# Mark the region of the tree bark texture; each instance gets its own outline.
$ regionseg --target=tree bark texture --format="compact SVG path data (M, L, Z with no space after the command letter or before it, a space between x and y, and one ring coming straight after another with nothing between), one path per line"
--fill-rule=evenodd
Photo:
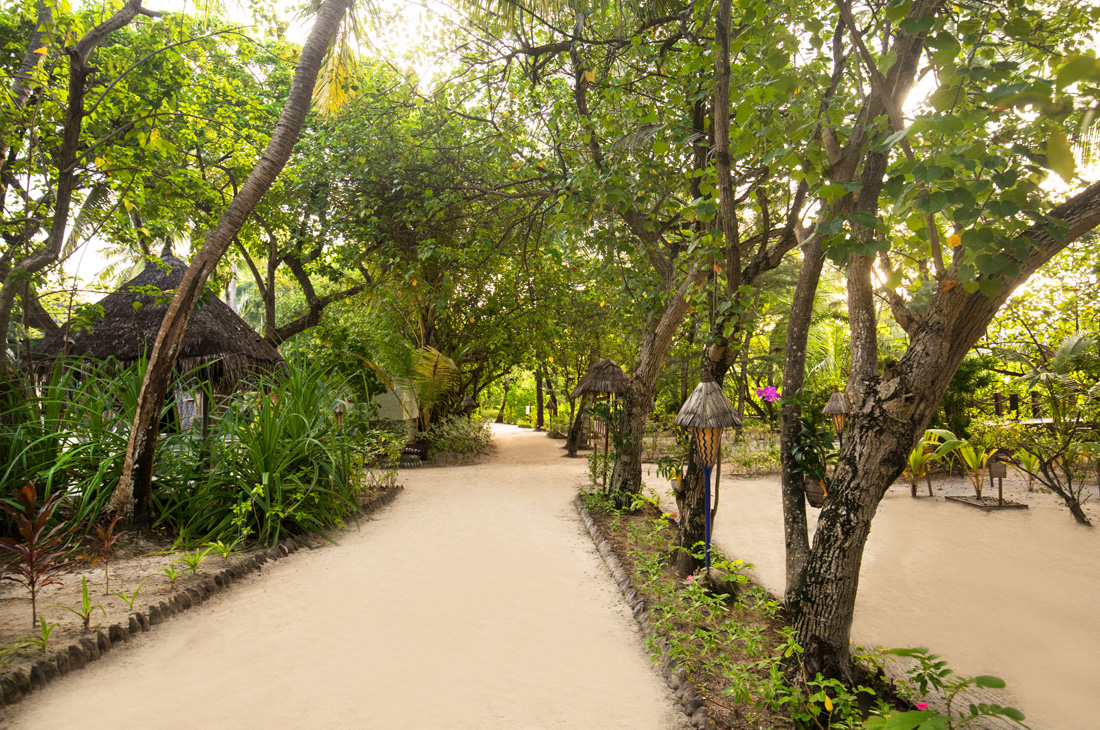
M846 393L850 409L842 448L829 493L821 512L810 555L801 582L787 593L794 627L804 649L804 667L811 676L817 671L843 678L848 677L850 631L863 551L877 507L890 485L899 476L916 441L923 434L958 366L1010 294L1056 253L1100 223L1100 183L1094 184L1051 211L1051 216L1067 224L1065 236L1054 236L1038 225L1025 234L1033 252L1015 277L993 276L1002 286L996 297L967 292L960 286L943 286L933 295L927 311L911 334L907 352L879 374L865 366L850 379ZM858 268L855 277L864 276Z
M159 427L159 415L191 314L200 297L205 283L253 209L283 168L296 141L309 108L316 79L326 53L345 14L349 0L325 0L302 51L285 105L265 151L251 173L204 242L187 271L167 311L150 356L127 449L122 476L108 504L109 511L126 515L134 513L140 523L148 524L152 516L151 486L155 448Z
M646 421L653 408L656 380L667 358L672 339L689 308L687 296L691 289L705 279L708 269L694 266L681 282L658 321L647 327L637 363L625 393L621 394L622 411L615 423L616 458L610 481L610 491L637 494L641 492L641 460Z
M794 471L796 466L792 451L800 436L801 409L796 398L801 393L805 380L806 351L815 297L825 256L820 240L813 238L803 246L803 260L790 311L788 324L784 368L782 379L784 398L781 408L780 444L782 497L783 501L786 584L787 591L798 584L809 555L809 546L803 473Z

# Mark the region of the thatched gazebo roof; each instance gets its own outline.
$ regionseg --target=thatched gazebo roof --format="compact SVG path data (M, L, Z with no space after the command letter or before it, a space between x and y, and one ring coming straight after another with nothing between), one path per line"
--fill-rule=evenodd
M166 252L157 263L149 263L140 274L97 302L103 309L103 316L88 327L71 331L71 320L46 336L31 349L33 368L39 372L52 368L53 361L64 356L76 356L99 360L115 359L125 367L151 351L172 296L156 296L155 292L175 289L182 280L188 265ZM224 393L231 392L263 375L282 368L286 363L276 349L256 332L227 305L216 297L211 296L196 307L183 340L176 368L179 373L190 374L201 368L193 377L212 382L217 390Z
M628 379L622 370L613 360L604 358L591 366L573 391L571 397L575 399L586 393L607 393L620 394L626 390L628 383Z
M702 379L682 406L674 421L675 425L692 428L724 428L740 426L741 422L732 404L721 388L705 370Z

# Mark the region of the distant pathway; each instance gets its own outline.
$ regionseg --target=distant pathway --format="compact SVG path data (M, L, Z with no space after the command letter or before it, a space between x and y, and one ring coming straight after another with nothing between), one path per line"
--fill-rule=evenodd
M677 730L688 727L645 654L634 623L578 519L572 502L585 462L561 458L560 443L518 428L497 426L494 457L477 466L412 470L401 473L406 490L391 507L340 538L340 545L296 553L193 610L176 617L82 671L48 686L14 709L0 727L13 730L225 729L350 730L605 730Z

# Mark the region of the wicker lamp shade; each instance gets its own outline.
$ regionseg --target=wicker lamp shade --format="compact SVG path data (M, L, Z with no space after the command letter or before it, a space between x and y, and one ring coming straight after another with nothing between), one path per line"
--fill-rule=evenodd
M842 434L844 429L846 415L848 411L847 404L843 394L838 389L834 389L834 393L830 397L822 412L831 418L835 429L838 434Z

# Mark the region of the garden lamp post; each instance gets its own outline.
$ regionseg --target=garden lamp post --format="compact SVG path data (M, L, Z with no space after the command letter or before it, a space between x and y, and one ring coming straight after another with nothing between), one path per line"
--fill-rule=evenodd
M711 547L712 519L710 493L710 478L712 468L720 462L722 433L724 428L741 425L731 402L709 373L704 369L700 382L683 405L674 421L675 425L692 429L695 455L703 469L704 479L704 515L705 519L704 552L705 566L709 574L711 562Z
M472 417L472 411L478 406L473 396L467 395L460 402L459 406L466 414L469 421Z
M608 415L611 415L614 404L614 397L624 392L628 385L628 380L620 367L612 359L604 359L592 365L581 379L572 393L572 398L575 399L586 394L592 394L595 400L600 400L602 395L608 399ZM602 423L604 442L603 489L607 491L607 456L608 452L610 423ZM596 431L598 421L593 420L593 431ZM593 446L595 451L595 442Z
M822 412L826 415L830 416L835 430L837 434L840 447L842 448L843 444L842 436L844 428L846 415L848 411L847 404L843 394L838 388L834 388L834 392L830 397Z

